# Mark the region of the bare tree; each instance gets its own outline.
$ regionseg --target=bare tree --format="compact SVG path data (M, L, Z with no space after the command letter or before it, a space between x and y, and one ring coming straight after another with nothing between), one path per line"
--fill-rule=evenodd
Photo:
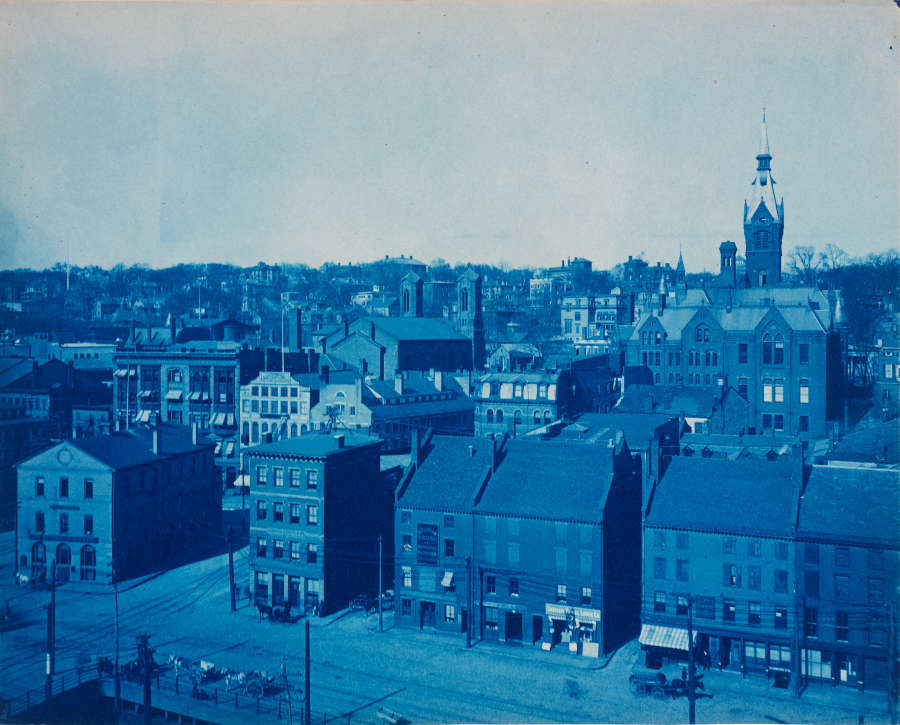
M849 262L849 255L843 249L832 243L827 243L825 249L821 256L824 265L826 269L833 270L845 265Z
M814 284L818 273L822 269L823 257L812 245L801 245L793 248L788 257L788 267L790 272L795 275L803 282L810 285Z

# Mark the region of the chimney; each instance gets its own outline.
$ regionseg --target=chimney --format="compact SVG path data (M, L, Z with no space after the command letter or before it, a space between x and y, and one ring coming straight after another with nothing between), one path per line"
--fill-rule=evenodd
M197 447L198 443L198 422L193 422L191 426L192 438L192 445Z
M339 434L333 436L336 446L336 448L341 449L345 448L345 437L343 434Z
M155 427L152 431L152 452L156 455L161 455L160 437L160 433L159 429Z
M411 461L417 469L420 463L420 443L419 441L420 435L418 427L411 430L411 445L410 447Z
M492 444L491 472L493 474L496 472L497 462L498 447L497 438L495 434L491 434Z
M169 318L170 322L170 339L172 344L175 344L177 335L176 334L176 321L175 316L170 314Z
M296 338L294 351L298 352L302 352L302 310L298 307L295 311L295 334Z
M438 391L442 391L442 371L434 371L434 386Z
M313 372L313 352L310 348L307 352L307 372Z
M403 378L402 373L397 372L394 377L394 384L395 390L398 395L403 395Z

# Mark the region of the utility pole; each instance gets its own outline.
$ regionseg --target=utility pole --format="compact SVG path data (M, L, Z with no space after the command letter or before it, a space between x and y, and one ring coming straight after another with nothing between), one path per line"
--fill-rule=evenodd
M479 641L482 641L484 637L484 612L483 608L484 604L484 578L483 567L478 567L479 575L480 594L479 609L479 625L480 623Z
M142 634L137 636L138 642L138 659L141 664L143 677L144 722L148 725L150 725L152 710L151 696L152 656L153 650L150 649L149 642L150 635L146 634Z
M229 571L230 581L230 596L231 610L236 612L236 603L235 580L234 568L233 545L233 530L229 527L228 536Z
M48 641L49 663L49 675L55 675L55 649L56 619L55 615L56 607L56 561L54 557L52 564L51 581L51 599L48 614Z
M798 591L795 595L795 610L793 634L792 674L794 682L794 693L796 697L800 696L801 656L801 638L800 627L803 625L800 595Z
M282 672L288 701L289 713L289 725L293 725L292 709L291 690L287 675L287 671L285 658L283 656L282 661Z
M383 586L382 575L383 577L382 558L383 549L382 542L382 535L378 535L378 603L379 625L379 632L383 632L383 602L382 600Z
M688 608L688 672L687 693L689 705L689 723L692 725L696 722L695 717L696 686L692 620L693 600L693 596L687 596Z
M466 557L467 587L467 602L468 620L466 623L466 647L471 648L471 631L474 624L474 616L472 598L473 600L473 590L472 561L472 557Z
M310 625L309 618L307 618L305 629L305 656L304 679L304 717L303 719L304 725L311 725L311 708L310 701L311 697L310 688Z
M897 701L896 684L897 680L896 669L896 634L894 620L894 615L893 602L887 603L888 629L889 638L888 645L888 708L890 715L892 725L897 725Z
M118 595L118 582L115 565L113 563L112 573L114 588L115 628L115 652L114 675L114 710L115 722L119 723L119 717L121 701L120 674L119 670L120 642L119 616Z

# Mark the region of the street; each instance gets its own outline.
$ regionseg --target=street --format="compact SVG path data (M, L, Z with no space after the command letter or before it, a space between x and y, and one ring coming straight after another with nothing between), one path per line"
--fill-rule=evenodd
M385 612L385 632L377 632L378 616L346 611L311 623L311 669L312 711L370 723L382 705L415 722L685 722L688 718L686 699L660 700L632 695L627 678L640 653L634 641L610 657L595 660L520 646L481 643L466 651L462 637L393 629L392 612ZM292 686L303 687L303 620L293 624L262 622L244 597L235 613L230 612L227 556L222 555L152 577L119 584L121 663L134 659L137 634L149 633L157 662L165 662L171 654L206 660L233 670L261 670L280 674L283 661ZM710 671L704 681L713 697L697 700L697 722L855 722L860 714L870 723L887 721L884 694L809 690L800 700L764 682L743 680L737 675ZM30 591L14 585L12 533L0 533L0 601L9 600L12 616L0 638L0 697L9 697L42 684L45 663L46 611L50 591ZM99 656L114 657L116 645L113 589L90 590L76 582L57 589L57 670L93 666ZM247 582L248 549L235 554L237 582Z

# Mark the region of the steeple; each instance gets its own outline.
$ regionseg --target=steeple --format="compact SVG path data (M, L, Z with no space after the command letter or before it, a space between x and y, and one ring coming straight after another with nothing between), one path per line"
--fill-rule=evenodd
M768 138L765 109L763 107L759 151L756 156L757 164L756 173L745 200L743 220L746 249L746 266L747 282L752 286L767 286L779 282L781 278L781 253L784 218L783 199L779 200L774 189L775 183L771 169L772 157Z

